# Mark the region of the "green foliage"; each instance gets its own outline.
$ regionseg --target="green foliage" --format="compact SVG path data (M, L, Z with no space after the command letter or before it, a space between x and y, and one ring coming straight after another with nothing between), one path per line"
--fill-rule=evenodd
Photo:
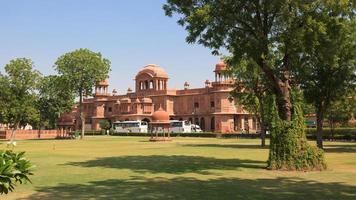
M278 112L275 106L271 106L269 112L269 123L270 121L269 129L271 133L270 137L270 150L268 162L268 169L293 170L321 170L326 168L326 165L323 151L313 146L309 145L306 138L305 129L304 118L301 105L301 98L299 93L295 91L293 92L294 100L294 107L292 119L290 122L282 120L278 117ZM268 101L275 101L274 97L270 97Z
M249 59L244 59L237 63L233 63L233 61L228 58L225 62L229 63L229 67L227 73L231 75L237 79L235 84L235 88L232 93L232 94L240 104L242 104L246 110L257 115L260 120L263 116L263 103L269 89L265 87L265 79L262 75L261 69L259 67L253 60Z
M231 62L235 64L248 60L259 66L261 75L267 80L262 84L276 97L268 104L277 109L268 116L277 146L271 146L271 155L270 164L271 168L280 169L284 168L297 169L306 168L311 169L315 167L302 152L300 159L296 157L296 152L307 146L303 136L304 132L301 126L304 122L295 122L295 112L299 110L298 105L293 104L291 90L300 80L298 76L303 66L307 66L308 59L300 59L311 49L316 51L319 36L325 29L323 25L323 19L318 17L319 13L326 14L331 16L350 17L355 13L353 1L344 1L340 3L333 3L333 1L302 1L298 0L294 1L280 0L270 1L266 0L256 1L241 0L243 1L229 0L220 1L214 0L168 0L163 8L168 16L175 14L179 15L178 23L186 28L188 35L186 39L189 44L195 42L212 49L212 54L218 54L219 50L225 48L231 55ZM323 155L317 151L312 150L308 147L302 151L315 155L315 164L324 168L316 162ZM280 155L289 157L285 159L280 157ZM233 65L238 68L242 66ZM254 102L253 98L250 102ZM301 162L305 164L297 164Z
M59 57L55 63L55 68L58 72L62 79L66 81L66 84L70 90L74 92L79 98L79 109L82 129L81 138L85 137L84 136L85 117L82 110L82 106L83 96L92 95L92 91L96 83L103 80L107 78L110 70L110 61L102 57L100 53L93 52L88 49L79 49L72 52L67 53Z
M334 128L336 124L347 126L350 119L351 121L352 117L356 116L356 98L355 93L350 93L350 97L349 95L344 95L347 96L337 101L332 102L329 109L326 112L326 117L329 123L330 127Z
M271 105L266 104L265 98L270 92L268 87L266 87L266 79L263 75L261 70L257 63L251 59L243 59L238 63L234 63L233 59L226 58L225 62L227 62L229 67L226 73L230 74L232 76L237 80L235 83L235 89L230 93L235 99L237 103L243 106L243 108L249 112L254 114L261 128L261 145L264 146L265 144L265 136L266 114L266 107Z
M51 75L52 76L47 76L42 79L39 85L39 97L36 103L37 108L40 113L40 119L41 117L39 128L43 126L50 129L56 128L55 127L58 119L62 113L69 112L74 104L74 95L66 80L63 80L63 77Z
M330 1L323 4L319 5L319 10L311 13L307 17L308 27L305 31L303 40L307 43L304 48L304 52L300 57L301 66L297 74L299 80L304 91L306 100L315 106L315 112L317 116L317 121L320 132L322 131L322 125L326 112L330 111L337 115L329 115L332 122L334 118L340 118L334 120L341 120L346 116L341 116L340 113L334 112L330 110L336 102L345 97L349 90L355 88L356 76L356 56L355 52L356 46L356 19L354 15L355 11L349 4L336 1ZM322 137L321 133L317 137L318 142L318 146L322 148Z
M10 192L13 192L17 183L22 184L27 182L31 182L29 178L29 175L33 175L32 170L34 166L24 157L25 152L16 153L12 151L8 150L4 151L0 149L0 194L6 194Z
M61 76L62 75L64 80L68 82L69 89L71 89L76 92L77 96L86 95L92 95L93 88L97 82L106 79L110 70L110 61L102 57L100 53L93 52L88 49L79 49L72 52L67 53L59 57L55 63L55 68Z
M333 140L356 140L356 127L344 127L342 128L323 128L322 133L324 139ZM307 137L310 139L314 139L316 138L317 130L314 128L308 128L307 131Z
M104 130L109 130L111 127L111 125L109 121L107 120L101 120L99 123L100 128Z
M36 92L37 87L40 76L39 72L33 69L33 63L30 59L22 58L16 58L18 59L11 60L10 63L5 66L6 75L0 75L0 119L0 123L9 123L15 129L19 126L23 126L29 123L39 122L39 114L35 106L35 102L37 97Z

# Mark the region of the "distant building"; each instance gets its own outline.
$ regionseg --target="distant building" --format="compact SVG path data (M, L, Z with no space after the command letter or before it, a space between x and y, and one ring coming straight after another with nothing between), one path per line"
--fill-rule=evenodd
M259 128L255 118L241 107L237 105L233 99L229 98L229 94L233 90L234 80L223 73L227 66L223 62L219 62L215 67L215 80L211 82L210 80L205 81L205 87L191 89L188 82L184 82L184 89L179 90L175 89L168 89L168 83L169 77L164 69L154 64L150 64L142 68L137 74L135 78L135 91L128 89L126 94L122 95L118 95L115 89L111 95L108 90L109 84L107 80L100 82L96 85L94 96L83 100L83 108L86 118L85 130L100 130L99 121L106 119L111 122L118 121L137 120L152 121L152 114L161 107L168 112L171 120L187 120L198 125L205 131L225 133L240 132L246 130L254 133ZM65 128L80 129L80 123L77 106L71 111L73 112L62 115L58 122L59 127Z
M18 127L18 129L23 130L31 130L34 128L29 124L24 125L26 126L22 126ZM0 130L4 130L11 129L9 125L10 124L4 124L0 123Z

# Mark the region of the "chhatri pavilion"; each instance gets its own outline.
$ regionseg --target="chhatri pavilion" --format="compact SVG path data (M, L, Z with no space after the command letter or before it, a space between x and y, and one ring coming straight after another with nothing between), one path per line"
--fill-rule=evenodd
M223 73L227 66L223 62L219 62L215 67L215 81L205 81L205 86L200 88L189 88L189 83L186 82L183 89L170 89L168 86L169 77L165 70L158 65L152 64L145 66L138 72L135 78L135 91L128 89L126 94L118 94L114 89L111 94L108 90L109 83L108 80L102 81L97 84L95 88L95 92L92 97L83 99L83 111L86 117L85 124L85 130L100 130L99 122L105 119L111 122L120 121L124 121L141 120L151 122L153 113L161 108L169 113L170 120L186 120L192 123L200 126L203 131L207 131L225 133L230 133L241 132L245 130L249 130L249 132L255 132L259 127L253 115L247 112L231 98L229 96L234 87L234 80ZM74 107L71 113L67 113L61 116L58 122L58 126L66 128L76 129L80 129L80 121L77 107Z

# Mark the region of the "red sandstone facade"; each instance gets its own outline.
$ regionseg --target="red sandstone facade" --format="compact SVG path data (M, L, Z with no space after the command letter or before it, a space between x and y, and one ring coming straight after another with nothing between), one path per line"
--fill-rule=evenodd
M112 122L116 121L139 120L152 121L152 114L161 107L168 112L171 120L187 120L193 123L201 126L202 130L207 131L225 133L239 132L244 131L255 132L259 128L258 124L252 115L248 113L241 107L237 105L233 99L229 98L229 94L233 89L234 80L222 73L226 68L224 62L219 62L216 66L214 71L215 75L215 81L205 81L205 87L190 89L188 83L185 83L184 89L178 90L168 88L168 82L169 78L165 70L158 66L153 64L148 65L138 72L135 78L136 86L134 91L128 89L127 93L123 95L117 95L115 89L111 95L108 91L109 84L107 80L97 83L93 97L84 99L83 108L86 118L85 130L100 130L99 121L106 119ZM61 127L71 127L75 129L79 129L80 123L77 107L71 113L63 115L59 120L58 125Z

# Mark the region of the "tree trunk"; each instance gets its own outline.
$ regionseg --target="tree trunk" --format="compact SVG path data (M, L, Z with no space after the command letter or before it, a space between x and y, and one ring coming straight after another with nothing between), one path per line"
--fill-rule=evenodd
M79 100L79 109L81 124L81 135L80 139L83 139L85 134L85 117L84 115L82 106L84 105L82 105L83 99L83 93L84 92L80 91Z
M290 84L291 80L288 54L287 50L283 62L284 67L282 80L280 79L263 59L260 65L271 84L275 97L271 97L266 112L269 116L267 121L269 124L270 138L270 147L268 163L268 168L278 170L321 170L326 168L323 151L309 145L306 138L305 131L304 117L302 111L302 96L296 91L292 92Z
M261 134L260 132L261 143L261 147L265 147L265 132L266 134L265 129L264 122L261 117L256 117L258 122L260 125L260 130ZM261 116L263 115L262 110L261 108Z
M316 111L317 111L316 115L317 125L316 137L317 147L321 149L323 149L323 141L322 137L323 125L323 110L322 106L317 106Z
M326 166L323 151L316 147L309 144L305 134L305 130L304 117L302 111L302 105L301 100L295 100L294 96L292 121L288 121L280 119L277 113L279 109L271 107L271 111L267 112L270 116L269 123L270 133L270 149L268 163L268 169L289 170L300 170L304 171L313 170L322 170L326 168Z
M258 96L259 102L259 115L261 116L257 117L257 118L260 125L261 133L260 138L261 136L261 147L265 147L266 130L265 123L266 122L265 119L264 98L263 99L262 95L260 95Z
M17 125L15 125L12 130L10 141L10 143L13 143L15 141L16 135Z
M292 112L291 114L292 107L290 90L290 86L288 82L289 81L281 82L281 80L279 84L280 86L278 90L277 100L278 112L281 119L285 121L291 121Z
M334 133L335 125L334 120L330 119L329 118L330 129L331 135L331 139L334 140Z
M265 126L261 123L260 127L261 125L261 147L265 147L265 145L266 131Z

